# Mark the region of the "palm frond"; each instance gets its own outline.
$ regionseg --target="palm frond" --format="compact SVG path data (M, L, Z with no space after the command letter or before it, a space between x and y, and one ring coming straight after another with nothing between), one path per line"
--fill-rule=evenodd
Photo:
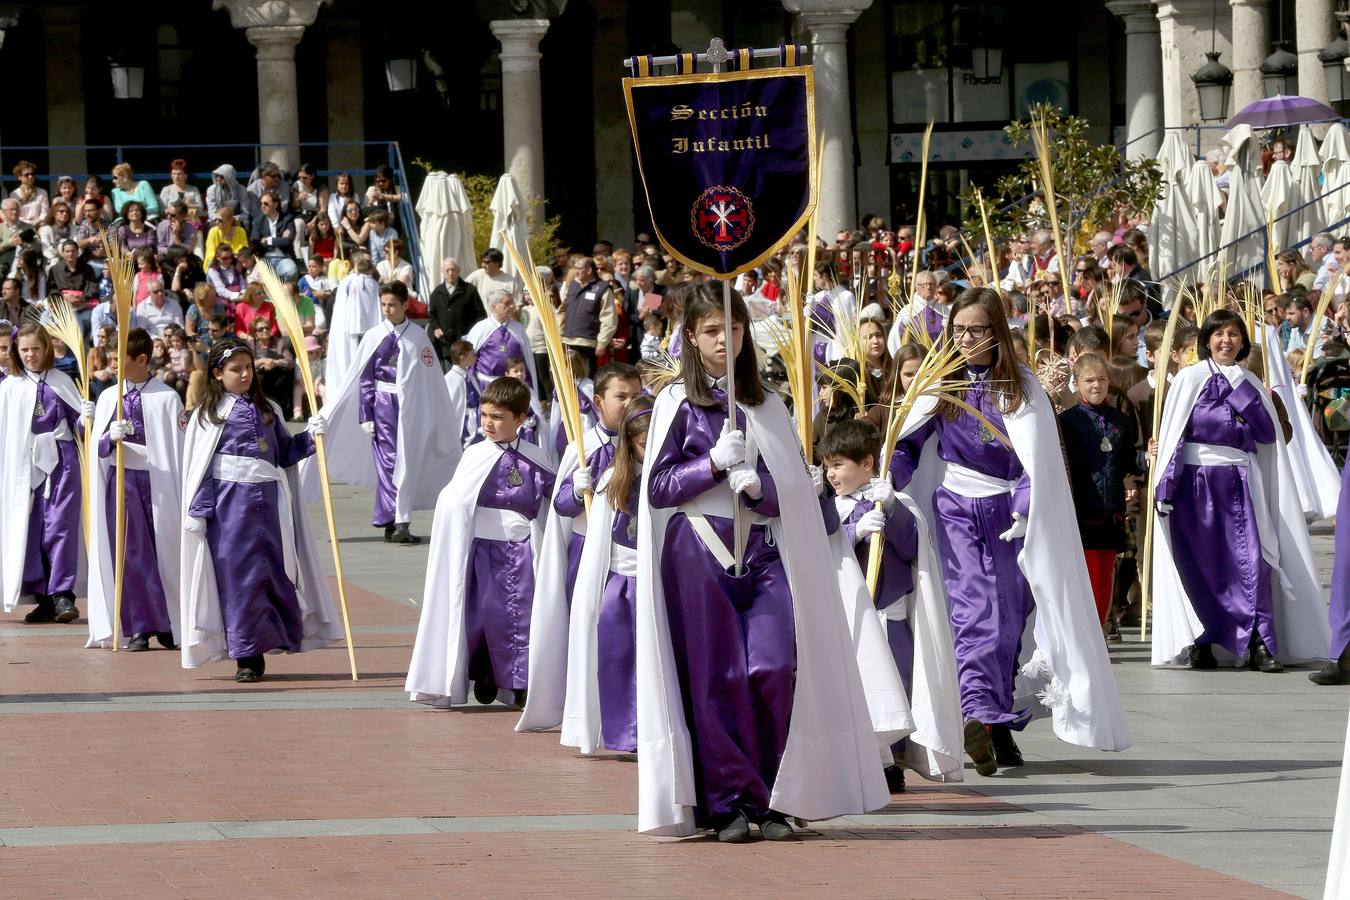
M87 400L90 396L87 356L84 352L84 342L83 333L78 320L69 302L60 294L53 294L47 299L45 314L29 309L36 314L32 317L41 323L51 337L59 340L69 348L70 352L76 356L82 397Z
M259 280L275 311L279 328L290 342L311 409L318 410L317 397L308 354L304 342L303 323L296 305L287 286L265 260L259 259L256 264Z

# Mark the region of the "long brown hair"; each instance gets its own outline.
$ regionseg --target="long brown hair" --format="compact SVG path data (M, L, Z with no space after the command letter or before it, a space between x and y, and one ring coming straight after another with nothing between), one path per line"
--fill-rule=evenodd
M650 426L654 404L653 398L647 395L638 395L625 406L622 423L612 464L612 472L606 491L611 506L615 511L632 515L634 510L629 508L629 498L633 485L637 482L641 465L633 448L633 444L638 436L647 432ZM657 448L647 447L648 452L655 452Z
M42 367L41 372L45 372L53 368L55 356L53 343L49 334L44 325L34 321L28 321L20 324L11 342L9 351L10 357L10 374L23 374L26 370L19 354L18 343L22 337L37 337L45 349L42 359Z
M680 336L682 342L680 364L681 374L687 397L692 404L702 407L715 407L721 405L714 399L707 381L708 376L692 337L702 320L712 314L722 315L723 309L722 290L713 283L703 283L694 288L687 297L683 325ZM752 406L759 406L765 401L765 390L758 371L755 347L750 334L750 318L748 310L739 292L732 289L730 303L733 322L741 324L744 330L741 349L735 358L733 368L737 401Z
M1004 415L1020 408L1025 398L1020 367L1001 300L997 292L990 288L968 288L961 293L952 305L944 332L944 340L954 341L952 330L957 314L967 308L978 307L986 312L992 330L994 355L989 383L1000 395L999 409ZM964 412L954 404L943 402L941 409L942 416L951 422Z
M228 358L240 354L247 355L252 363L254 356L248 345L236 338L224 338L213 343L207 358L207 374L200 404L197 408L199 417L215 425L223 424L224 420L216 410L226 393L221 380L215 377L216 370L222 368ZM263 424L272 425L274 416L271 404L263 390L261 380L256 372L250 384L248 399L256 406Z

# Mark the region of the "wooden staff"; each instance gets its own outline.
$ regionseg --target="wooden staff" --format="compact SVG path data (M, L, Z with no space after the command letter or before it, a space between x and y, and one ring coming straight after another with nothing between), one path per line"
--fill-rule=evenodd
M280 324L291 344L310 409L317 412L319 407L307 351L304 344L303 323L288 288L265 260L259 259L256 265L260 280L276 312ZM350 670L353 682L359 680L355 656L345 590L345 584L327 464L324 435L314 435L315 451L331 544Z

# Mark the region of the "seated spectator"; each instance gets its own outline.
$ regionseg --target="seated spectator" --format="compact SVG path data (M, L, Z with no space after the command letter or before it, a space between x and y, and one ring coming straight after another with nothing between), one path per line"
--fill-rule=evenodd
M116 238L124 253L130 253L137 250L146 250L152 254L156 253L156 230L147 222L147 209L139 200L128 200L120 209L124 221L116 230Z
M227 207L233 210L235 216L246 229L249 225L249 210L244 200L245 190L237 181L234 167L225 163L213 170L213 184L208 187L206 197L208 221L217 221L221 209Z
M284 409L292 408L294 418L298 416L298 405L294 401L294 391L296 379L295 358L288 339L275 334L266 319L258 318L253 321L246 341L252 350L256 369L264 393Z
M75 310L90 308L97 303L99 288L99 277L88 264L81 259L79 248L76 242L68 239L61 243L59 261L48 269L46 281L50 289L60 292Z
M237 265L247 284L253 283L259 280L259 275L256 264L258 259L250 247L246 247L236 254Z
M1278 253L1276 266L1283 287L1288 290L1296 286L1302 287L1305 291L1312 290L1317 275L1308 265L1301 254L1296 250L1286 250Z
M114 299L110 294L106 299L102 300L91 312L88 330L93 333L104 327L110 327L116 330L116 311ZM134 305L130 312L130 327L150 330L138 313L139 306Z
M96 400L103 390L115 384L117 369L117 362L114 342L115 326L105 325L96 330L94 342L87 355L87 367L90 377L90 399Z
M83 354L83 347L79 348L78 353L58 338L53 335L51 339L54 354L53 367L67 375L78 385L80 381L79 366L79 359Z
M307 335L312 334L316 329L321 313L317 310L313 300L300 292L298 286L292 283L287 283L286 287L300 319L302 328L302 334Z
M390 240L398 237L398 232L389 225L390 217L388 213L381 209L376 209L367 216L367 223L369 227L367 238L368 248L372 259L382 261L385 257L385 244Z
M257 169L247 188L247 192L253 196L256 207L264 194L270 192L276 194L279 199L279 210L286 213L290 213L291 205L290 187L283 183L283 174L279 166L273 162L265 162Z
M222 301L231 304L241 299L246 285L245 276L235 261L235 252L229 244L221 243L216 248L215 257L207 272L208 281Z
M30 306L22 297L20 280L13 277L6 277L0 283L0 318L9 323L13 327L17 327L21 324Z
M413 287L413 271L411 265L402 257L405 246L402 240L397 238L392 238L384 244L385 258L381 260L377 266L377 272L379 280L382 284L394 281L401 281L411 291Z
M124 162L114 166L112 173L114 187L112 193L113 214L125 217L124 209L127 204L134 201L141 204L144 219L155 218L160 214L159 201L148 182L135 180L131 165Z
M50 210L45 221L38 230L39 241L46 265L52 265L61 259L59 248L62 242L74 236L74 226L72 209L66 202L58 200L51 205Z
M385 212L388 217L387 224L392 228L398 228L398 205L402 197L394 183L394 173L390 166L382 164L376 167L373 177L373 182L366 192L363 210L368 218L373 211L378 210ZM372 247L372 256L376 259L382 258L382 253L375 251Z
M96 202L99 208L101 217L105 223L111 222L114 216L112 201L105 193L101 181L97 175L90 175L86 180L82 197L82 203L92 200Z
M504 259L502 251L496 248L490 248L482 254L480 268L470 273L465 280L474 286L480 298L486 298L496 289L504 289L516 296L516 280L501 269Z
M184 252L179 248L172 248L165 258L164 270L172 273L169 286L170 291L180 299L184 306L188 305L189 299L197 285L207 282L206 274L201 260L196 254Z
M190 375L194 368L193 356L183 329L177 326L167 326L163 338L166 347L167 361L165 367L160 370L159 377L169 386L179 393L180 398L185 397Z
M322 315L322 326L325 330L332 310L332 304L336 289L336 283L326 275L327 259L321 256L312 255L307 262L307 274L299 280L298 287L301 296L308 298L316 310L316 327L320 327L318 316Z
M9 196L20 204L19 220L34 228L41 226L46 220L50 204L47 191L36 184L36 165L26 160L21 160L14 167L13 172L20 184Z
M25 301L32 304L43 304L47 297L47 281L46 272L43 266L44 259L36 246L25 246L19 253L9 274L20 280L21 294Z
M19 219L20 207L19 202L11 197L0 201L0 271L7 272L12 269L18 252L24 245L32 243L36 240L36 231Z
M277 332L275 308L266 298L266 293L261 284L251 283L247 287L241 300L235 304L233 329L236 337L246 341L252 337L254 320L260 318L267 321L272 332Z
M326 206L328 217L332 225L337 229L345 213L347 203L354 201L358 203L358 212L361 203L355 192L352 178L349 173L343 172L337 176L335 182L336 188L329 194Z
M132 252L132 258L136 266L133 301L138 304L148 298L150 282L155 281L163 282L157 258L154 254L145 250L137 250Z
M165 328L171 325L182 327L184 323L184 316L181 306L176 298L171 298L161 279L156 278L148 282L146 299L137 304L135 311L146 331L153 335L161 334Z
M55 193L52 198L53 205L58 201L66 203L72 212L73 217L77 213L83 201L74 178L68 175L63 175L58 178Z
M210 227L206 237L203 258L207 260L215 260L217 248L222 244L228 244L236 253L249 245L249 231L237 221L233 207L225 206L218 209L215 224Z
M255 252L269 263L283 281L294 282L299 278L299 269L295 257L296 222L292 215L284 211L279 195L270 191L263 194L260 200L260 215L253 223L251 230L251 242Z
M317 179L315 167L310 163L303 163L296 174L296 179L291 190L291 203L290 210L305 223L309 223L321 212L326 214L322 217L327 218L328 189L326 185Z
M171 248L177 248L186 253L193 252L199 239L198 226L189 214L187 205L181 201L174 201L164 207L166 214L156 228L156 249L162 260Z
M105 248L103 234L102 208L100 203L93 199L87 199L82 202L81 210L82 216L73 228L73 237L80 249L83 260L94 268L96 272L101 274L105 261Z
M229 311L229 307L220 300L213 286L208 282L201 282L195 286L192 292L192 301L185 313L185 334L193 339L206 330L206 323L218 316L225 316Z
M307 236L310 259L316 256L321 257L326 261L333 259L336 253L336 247L337 233L334 226L326 215L316 217L307 225Z
M339 224L339 237L343 251L343 255L350 259L356 250L367 247L370 225L364 221L360 205L355 201L349 201L344 208L343 214Z
M186 161L182 159L174 159L170 165L170 173L171 183L162 188L159 194L160 209L167 210L176 202L184 205L188 218L193 221L197 220L203 207L202 197L197 188L188 184L188 169Z

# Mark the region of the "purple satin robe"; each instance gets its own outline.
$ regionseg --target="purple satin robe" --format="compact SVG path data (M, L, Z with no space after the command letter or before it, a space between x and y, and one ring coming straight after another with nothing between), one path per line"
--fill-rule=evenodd
M165 592L160 575L149 471L128 469L124 471L125 533L125 559L121 608L121 632L125 635L167 633L172 631ZM145 446L145 426L140 389L130 388L123 393L123 418L132 422L133 432L124 438L124 443ZM109 466L105 480L105 498L108 544L114 559L116 544L116 472L114 466ZM100 439L99 454L102 459L114 454L113 443L106 433ZM178 527L176 522L165 527Z
M532 541L528 538L516 542L474 538L470 547L464 610L466 643L469 655L468 674L472 682L481 680L490 672L497 687L519 692L527 687L528 650L534 583ZM530 461L508 445L481 485L477 507L510 510L533 520L553 488L554 474ZM512 479L513 469L520 477Z
M836 322L830 295L828 293L824 298L814 302L808 310L808 326L816 335L821 336L833 332L835 328ZM831 361L828 357L830 344L828 340L815 339L813 343L813 356L816 362L821 365L828 365Z
M376 527L386 527L396 523L397 489L394 478L397 453L400 399L397 394L377 389L377 382L389 385L396 384L398 379L399 345L399 331L386 334L367 362L359 377L359 419L361 423L374 422L375 430L372 436L371 447L377 481L371 524Z
M1329 657L1336 660L1350 645L1350 524L1336 529L1334 541L1334 558L1331 583L1330 610L1329 610L1332 639ZM1342 475L1342 483L1337 512L1337 523L1350 523L1350 465L1346 465Z
M81 473L75 440L58 440L58 463L45 481L33 485L21 590L23 594L50 596L75 590L80 551ZM33 435L52 433L63 420L74 433L78 427L79 410L70 408L43 380L36 384L36 398L31 428Z
M1240 658L1246 654L1254 628L1272 654L1277 652L1270 570L1262 555L1246 467L1238 466L1197 466L1182 463L1180 444L1158 484L1157 500L1174 505L1168 519L1174 561L1188 598L1205 629L1196 642L1200 644L1218 644ZM1253 453L1258 443L1272 444L1277 432L1256 388L1244 380L1235 390L1223 374L1216 371L1202 387L1181 441L1226 446Z
M637 752L636 690L636 629L635 618L637 578L610 571L601 597L597 627L597 670L602 742L607 749L623 752ZM636 550L636 518L628 513L616 510L611 531L612 544ZM636 479L628 498L628 509L637 512L641 482Z
M614 442L615 434L602 425L598 425L606 441L590 454L588 461L593 486L597 483L602 472L609 467L616 450ZM569 473L560 487L554 500L554 509L560 515L574 519L585 514L584 501L576 497L572 488L573 478ZM565 594L570 605L585 539L585 535L574 530L569 539Z
M754 815L766 812L788 733L796 674L796 643L791 590L778 549L762 524L750 527L744 562L749 574L733 579L703 544L684 515L676 513L667 526L660 568L670 631L694 760L697 820L704 825L741 807ZM714 472L709 455L727 417L724 408L698 408L685 400L677 412L662 445L653 457L648 499L655 508L674 508L715 489L726 490L724 472ZM744 506L771 519L780 513L773 480L761 458L757 466L764 494L757 502L741 497ZM706 519L727 546L732 546L733 524L729 518L710 516Z
M593 401L584 389L578 386L577 394L578 394L580 417L583 431L588 430L597 419ZM566 430L559 421L555 434L555 444L556 458L561 459L567 448L568 442Z
M207 520L206 538L212 557L230 659L248 657L278 649L299 652L303 637L303 626L296 589L286 574L277 505L284 499L278 482L251 484L216 479L207 473L190 504L188 514ZM304 431L292 437L279 416L266 425L257 407L246 397L238 397L222 427L216 454L261 458L282 469L296 464L314 453L313 437Z
M984 498L967 498L939 485L933 494L934 531L952 618L963 716L987 724L1007 724L1017 729L1026 726L1028 710L1013 710L1014 687L1022 634L1034 605L1031 590L1017 562L1023 540L1003 541L999 535L1011 527L1014 512L1026 517L1029 506L1029 480L1014 452L994 439L982 440L979 419L964 411L950 422L937 413L925 425L898 445L890 468L897 490L909 483L926 440L936 431L940 458L1016 484L1012 492ZM975 386L962 396L1000 430L1004 430L998 392L984 387L989 367L967 367Z
M477 358L475 369L481 386L485 387L497 378L506 374L508 360L512 358L527 359L531 352L511 332L507 324L503 323L493 330L477 349ZM533 389L527 366L525 383Z

